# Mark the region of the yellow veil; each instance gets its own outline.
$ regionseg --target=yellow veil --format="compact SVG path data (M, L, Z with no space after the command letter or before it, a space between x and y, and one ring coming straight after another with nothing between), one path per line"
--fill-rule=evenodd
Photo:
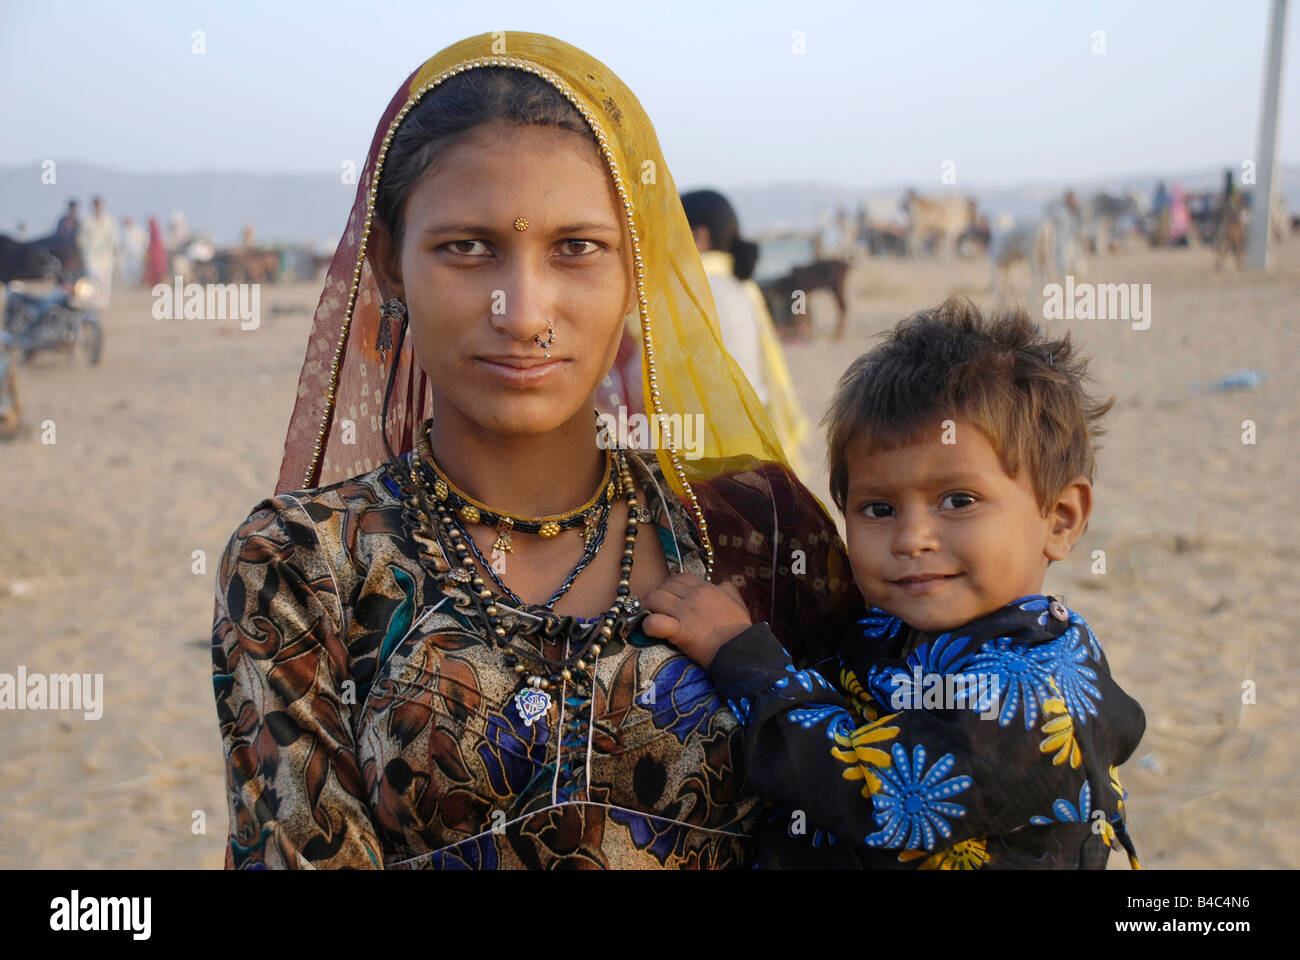
M367 259L367 244L384 157L397 128L419 101L451 76L472 69L495 67L529 71L550 83L572 103L590 126L624 207L633 250L639 302L639 331L625 338L626 356L637 364L645 411L669 428L696 414L703 416L702 457L687 459L676 436L668 436L656 454L672 487L694 509L710 557L706 523L691 483L765 462L787 463L765 410L736 362L723 348L709 283L653 126L638 100L610 69L583 51L549 36L522 32L495 32L466 39L444 49L416 70L393 98L376 131L347 227L331 265L309 340L277 492L325 485L377 468L384 459L380 405L388 363L400 364L387 435L398 453L411 449L414 431L430 412L428 384L412 358L409 337L400 357L389 358L377 348L380 296Z

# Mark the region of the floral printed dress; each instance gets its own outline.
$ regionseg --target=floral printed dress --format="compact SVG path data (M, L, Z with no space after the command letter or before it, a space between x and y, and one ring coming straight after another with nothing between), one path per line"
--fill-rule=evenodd
M876 607L849 632L836 654L813 669L799 670L763 623L721 647L709 670L745 729L747 775L761 794L781 805L761 825L757 866L891 869L1102 868L1115 846L1122 846L1135 869L1139 863L1125 824L1124 791L1116 769L1133 753L1145 729L1144 711L1111 678L1099 640L1084 620L1052 597L1026 596L959 629L936 636L921 633Z
M525 724L512 702L520 681L487 639L461 586L425 567L404 512L398 476L383 468L341 483L264 500L234 534L221 561L213 633L213 679L226 761L230 822L227 868L494 868L721 868L750 866L760 802L743 777L744 732L705 672L664 642L644 637L636 617L606 645L596 663L592 695L585 703L563 692L537 721ZM758 618L774 613L783 636L796 639L832 618L830 581L772 575L772 489L778 488L770 465L697 487L717 547L717 573L737 583ZM696 533L653 457L629 456L672 571L705 572ZM843 568L842 547L812 497L798 487L800 510L786 511L819 569ZM563 657L574 620L564 617L560 625L520 627L552 658Z

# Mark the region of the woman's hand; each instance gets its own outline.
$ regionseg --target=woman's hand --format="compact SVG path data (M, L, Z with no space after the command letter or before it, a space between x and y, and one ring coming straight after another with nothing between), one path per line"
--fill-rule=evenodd
M729 640L751 627L752 622L747 609L737 589L729 583L715 585L694 575L679 573L671 576L641 600L643 607L653 612L642 622L645 635L667 640L700 665L707 668L719 648Z

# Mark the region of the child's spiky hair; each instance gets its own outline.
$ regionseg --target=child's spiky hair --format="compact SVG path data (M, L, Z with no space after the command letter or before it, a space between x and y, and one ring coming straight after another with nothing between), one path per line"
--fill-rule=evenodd
M1016 477L1025 469L1044 512L1078 475L1093 481L1099 421L1113 407L1114 399L1099 401L1086 392L1087 359L1078 355L1067 334L1060 340L1047 339L1021 308L987 320L968 300L952 299L900 322L878 346L856 360L842 376L823 422L827 429L831 496L841 511L845 510L850 449L869 454L911 444L928 437L946 419L969 421L988 437L1009 476Z

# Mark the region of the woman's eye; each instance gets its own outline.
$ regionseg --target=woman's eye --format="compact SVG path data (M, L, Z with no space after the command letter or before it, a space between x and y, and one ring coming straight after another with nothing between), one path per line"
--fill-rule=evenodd
M570 255L579 256L595 252L598 245L591 241L576 239L570 239L562 242L565 252Z
M447 245L454 253L473 256L482 256L487 249L481 240L460 240L452 242ZM476 244L481 249L475 249Z
M951 503L951 509L960 509L968 506L976 502L976 498L971 495L963 493L954 493L946 496L943 501L944 505Z
M893 509L890 505L882 502L873 502L865 505L861 508L861 512L866 516L870 518L883 518L892 515Z

